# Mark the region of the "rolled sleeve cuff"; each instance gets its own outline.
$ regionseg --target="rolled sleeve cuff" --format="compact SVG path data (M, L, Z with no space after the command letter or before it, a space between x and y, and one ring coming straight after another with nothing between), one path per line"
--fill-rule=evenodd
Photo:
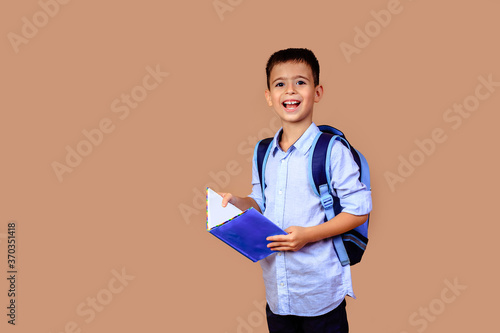
M344 207L342 211L354 215L365 215L370 213L372 209L371 191L364 189L365 190L360 190L356 192L351 193L346 197L341 200L341 206Z
M262 213L263 211L264 213L264 206L262 198L260 184L256 184L258 185L253 185L253 189L251 194L248 196L251 198L257 203ZM257 190L256 192L256 188L257 186Z

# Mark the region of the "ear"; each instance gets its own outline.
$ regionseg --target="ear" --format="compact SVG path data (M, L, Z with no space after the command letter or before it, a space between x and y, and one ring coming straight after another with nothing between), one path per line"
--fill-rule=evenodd
M270 107L272 106L272 103L270 91L267 88L265 91L265 97L267 102Z
M323 87L322 85L317 85L315 89L315 95L314 102L316 102L316 103L320 101L322 97L324 92Z

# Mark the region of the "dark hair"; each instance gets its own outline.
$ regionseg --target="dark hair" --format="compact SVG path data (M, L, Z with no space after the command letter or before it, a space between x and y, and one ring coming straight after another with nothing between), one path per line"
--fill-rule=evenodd
M270 90L270 74L273 67L279 64L287 62L302 62L306 64L311 68L313 76L315 86L319 85L319 74L320 72L319 63L316 57L312 51L308 49L304 48L289 48L278 51L271 55L267 63L266 68L267 86Z

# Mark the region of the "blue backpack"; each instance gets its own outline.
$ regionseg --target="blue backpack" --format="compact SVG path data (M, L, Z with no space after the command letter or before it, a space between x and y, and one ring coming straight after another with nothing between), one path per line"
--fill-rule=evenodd
M325 211L325 221L329 220L342 211L339 199L334 195L330 185L331 181L330 168L331 152L334 141L339 140L349 149L354 159L360 170L360 175L359 180L370 190L370 176L368 163L363 155L353 147L349 143L341 131L331 126L322 125L318 126L321 132L315 137L312 147L312 153L309 159L309 176L310 182L315 194L319 196ZM333 244L342 266L353 265L359 262L366 248L367 243L369 216L367 220L361 225L341 235L333 237ZM273 138L269 138L258 141L254 157L258 170L262 191L264 206L265 208L265 198L264 194L265 184L265 167L272 145Z

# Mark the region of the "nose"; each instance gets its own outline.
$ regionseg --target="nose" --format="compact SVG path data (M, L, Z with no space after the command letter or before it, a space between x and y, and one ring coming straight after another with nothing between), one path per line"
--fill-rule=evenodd
M296 92L294 84L290 84L287 86L286 93L289 94L295 94Z

